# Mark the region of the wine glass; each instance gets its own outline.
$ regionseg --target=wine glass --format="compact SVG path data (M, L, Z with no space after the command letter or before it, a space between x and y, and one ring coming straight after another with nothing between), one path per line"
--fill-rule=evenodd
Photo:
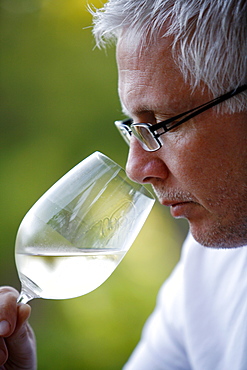
M15 254L17 268L22 287L18 302L26 303L33 298L60 299L66 299L80 296L90 292L98 287L110 276L127 252L143 225L154 203L154 197L142 186L130 181L121 167L100 152L95 152L81 162L66 174L45 193L33 206L28 212L22 221L17 234Z

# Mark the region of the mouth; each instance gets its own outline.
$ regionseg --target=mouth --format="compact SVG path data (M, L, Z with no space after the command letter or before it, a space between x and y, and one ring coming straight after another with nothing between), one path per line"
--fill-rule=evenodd
M175 200L177 201L163 201L162 204L163 205L170 207L170 211L172 216L175 218L188 218L191 212L195 206L197 204L193 201L179 201Z

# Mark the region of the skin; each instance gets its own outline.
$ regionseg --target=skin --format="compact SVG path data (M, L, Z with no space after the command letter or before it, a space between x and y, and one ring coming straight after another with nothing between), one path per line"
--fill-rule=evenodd
M0 369L3 370L13 369L18 370L24 369L29 370L34 370L37 368L36 363L36 347L34 334L30 326L27 322L28 317L30 316L31 308L29 305L16 303L19 294L16 290L10 287L0 287L0 294L1 298L0 303Z
M247 121L246 112L220 115L211 109L162 136L163 147L155 152L147 152L142 149L136 138L132 137L126 170L129 177L142 184L151 183L161 204L169 206L174 217L184 217L188 219L192 235L203 245L213 247L237 247L247 244L246 230L247 226L247 144ZM156 44L142 50L133 48L120 38L117 47L117 60L119 71L119 94L125 112L137 122L156 123L197 106L212 99L206 88L202 86L192 92L190 88L184 81L171 56L170 39L162 39ZM1 287L0 292L0 369L36 369L35 337L27 321L30 314L30 306L16 303L18 292L9 287Z
M154 153L143 150L136 138L132 136L126 169L129 177L136 182L144 184L151 183L161 204L170 207L171 213L174 217L184 217L188 219L191 231L196 240L206 246L219 248L223 247L238 247L247 244L247 144L247 116L246 112L230 114L217 114L216 109L210 109L162 136L163 147ZM117 59L119 74L119 95L124 111L137 123L143 122L156 123L197 106L212 99L206 88L199 88L192 92L190 86L186 84L171 55L170 40L166 38L160 39L157 43L143 49L133 47L125 42L124 38L120 38L117 49Z

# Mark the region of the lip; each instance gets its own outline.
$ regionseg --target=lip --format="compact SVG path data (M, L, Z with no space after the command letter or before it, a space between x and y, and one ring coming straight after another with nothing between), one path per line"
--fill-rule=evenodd
M175 218L187 218L191 212L195 205L195 202L191 201L177 201L175 202L163 202L162 204L166 206L169 206L170 208L171 215Z

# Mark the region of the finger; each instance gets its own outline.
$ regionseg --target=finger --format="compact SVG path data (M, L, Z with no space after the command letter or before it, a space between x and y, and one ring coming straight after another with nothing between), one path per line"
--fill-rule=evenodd
M3 338L0 338L0 366L4 365L7 360L8 356L8 352L5 342Z
M5 339L6 343L8 343L8 349L10 344L11 347L13 345L12 344L16 345L16 343L19 343L22 348L27 342L28 346L31 342L35 343L35 337L31 327L27 321L29 317L31 312L31 308L29 305L25 304L19 304L17 308L17 321L15 330L13 334Z
M27 304L26 304L20 303L22 304L18 304L17 309L17 320L16 325L15 332L18 332L23 324L27 321L30 316L31 312L31 307Z
M18 293L14 288L8 287L1 287L0 290L0 336L10 336L14 331L16 326L17 318L17 301Z
M13 334L5 339L8 349L9 355L14 355L14 359L15 363L22 364L22 368L29 368L36 369L36 348L35 337L31 327L30 326L27 321L31 311L31 307L25 304L19 304L17 310L17 321L16 328Z

